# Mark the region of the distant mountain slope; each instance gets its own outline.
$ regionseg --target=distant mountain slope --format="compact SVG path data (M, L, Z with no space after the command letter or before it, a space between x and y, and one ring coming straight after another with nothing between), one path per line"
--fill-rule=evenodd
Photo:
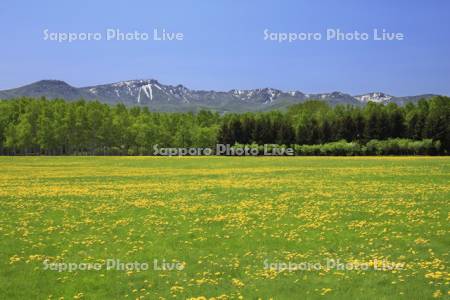
M355 96L339 92L312 94L305 94L299 91L284 92L280 90L269 88L246 90L231 90L227 92L219 91L192 90L180 85L175 86L161 84L157 80L151 79L149 80L132 80L93 86L77 88L70 85L63 81L55 80L43 80L27 85L18 88L0 91L0 98L6 99L24 96L32 97L61 98L68 100L74 100L82 98L88 100L98 100L102 102L112 104L123 103L129 106L146 106L155 111L196 111L203 108L224 112L265 111L273 109L284 109L290 105L314 99L321 100L334 105L340 104L363 105L371 101L379 103L388 103L392 102L402 105L410 101L415 102L422 98L431 98L432 94L404 97L397 97L378 92Z
M87 94L81 89L73 87L63 81L55 80L42 80L28 85L26 85L18 88L0 91L0 97L5 98L11 98L24 96L31 97L41 97L43 96L49 98L63 98L67 100L73 100L82 98L91 99L93 95Z

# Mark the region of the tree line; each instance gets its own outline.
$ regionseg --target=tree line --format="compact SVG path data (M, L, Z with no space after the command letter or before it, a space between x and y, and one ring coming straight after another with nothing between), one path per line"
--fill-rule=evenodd
M134 107L128 108L122 104L112 106L94 101L83 101L67 102L63 100L54 100L21 98L21 99L0 101L0 152L8 155L25 154L66 155L127 155L150 154L154 143L166 147L198 147L215 143L218 129L221 119L219 114L207 111L202 111L197 114L189 113L158 113L150 112L148 108Z
M235 113L222 114L204 110L197 113L168 113L152 112L146 107L127 107L122 104L112 106L94 101L72 101L23 98L0 101L0 153L4 155L32 155L36 154L51 155L147 155L153 153L153 146L157 144L161 147L209 147L214 148L216 144L239 144L318 145L342 141L364 145L372 141L400 138L416 141L428 139L433 142L439 142L440 153L450 153L450 98L438 96L428 100L420 100L417 104L409 103L403 106L369 103L363 107L346 106L340 105L333 107L321 101L311 101L291 106L286 112L277 111L239 114Z
M229 114L224 116L219 132L218 139L220 143L232 144L236 142L242 144L266 144L271 143L287 145L308 145L323 144L343 140L350 142L354 141L365 144L371 140L384 140L396 138L402 138L414 140L430 139L434 141L440 141L442 148L450 152L450 98L438 96L428 100L420 100L417 104L409 103L404 106L399 106L394 103L386 105L370 102L364 107L338 105L333 108L322 101L310 101L292 106L284 113L276 111L268 113Z

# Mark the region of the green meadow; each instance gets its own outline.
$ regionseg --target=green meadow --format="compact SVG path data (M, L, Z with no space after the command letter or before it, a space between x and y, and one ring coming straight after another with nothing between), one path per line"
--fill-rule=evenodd
M0 299L305 299L428 299L449 297L450 201L450 157L123 157L0 157Z

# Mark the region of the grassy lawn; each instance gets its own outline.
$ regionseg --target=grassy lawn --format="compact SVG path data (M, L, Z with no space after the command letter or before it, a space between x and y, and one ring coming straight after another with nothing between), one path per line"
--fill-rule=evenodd
M0 299L160 299L210 298L221 299L425 299L449 297L450 201L450 157L356 157L352 158L252 157L241 158L211 157L0 157ZM49 265L62 267L65 263L101 265L100 270L83 270L61 271L46 269ZM139 262L141 267L107 270L106 263L113 260L124 262ZM285 270L275 267L284 264L320 264L320 268ZM340 269L326 264L339 261L355 267ZM386 266L395 265L399 268L380 270L382 260ZM176 270L160 270L163 265L168 269L177 266Z

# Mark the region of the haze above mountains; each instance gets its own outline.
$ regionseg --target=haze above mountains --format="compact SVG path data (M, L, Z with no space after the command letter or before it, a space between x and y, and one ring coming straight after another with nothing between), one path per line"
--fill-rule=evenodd
M128 106L146 106L153 111L166 111L170 112L181 111L197 111L201 109L207 109L224 112L266 111L276 109L284 109L291 105L311 100L322 100L332 105L343 104L349 104L359 106L364 105L371 101L379 103L395 103L399 105L403 105L409 102L416 102L422 98L429 98L436 95L429 94L401 97L397 97L380 92L376 92L354 96L340 92L308 94L298 91L291 91L287 92L271 88L244 90L217 91L197 90L191 90L182 85L173 86L161 84L157 80L152 79L148 80L132 80L100 85L76 88L63 81L55 80L43 80L17 88L0 91L0 99L8 99L20 97L45 97L49 99L60 98L71 101L80 99L95 100L109 104L123 103Z

